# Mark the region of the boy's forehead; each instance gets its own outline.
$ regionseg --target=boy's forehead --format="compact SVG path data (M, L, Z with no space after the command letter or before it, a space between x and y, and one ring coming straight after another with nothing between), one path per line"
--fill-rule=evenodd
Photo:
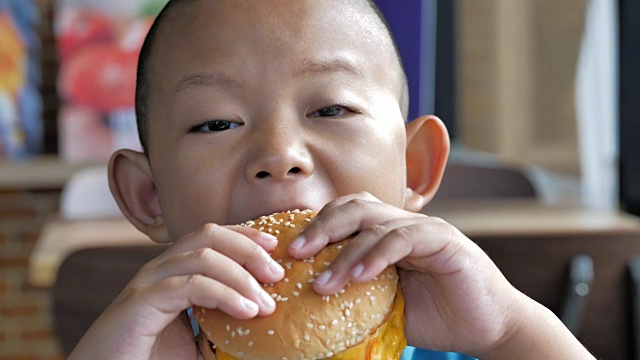
M254 57L258 48L266 58L290 61L302 59L329 57L341 52L357 59L371 67L377 63L387 69L394 66L399 69L392 42L383 23L377 16L366 0L275 0L265 1L243 0L199 0L186 2L170 15L161 28L154 46L155 60L160 61L161 69L173 68L188 73L194 68L209 66L212 56L228 64L245 55Z

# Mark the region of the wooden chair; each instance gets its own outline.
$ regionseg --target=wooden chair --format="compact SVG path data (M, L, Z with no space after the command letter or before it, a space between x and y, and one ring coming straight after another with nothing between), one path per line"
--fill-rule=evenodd
M536 190L531 180L523 169L513 166L496 163L451 161L447 166L440 186L433 202L453 200L497 199L506 198L535 198L537 194Z
M53 288L53 313L54 329L64 353L68 355L73 349L91 325L121 291L130 280L143 265L160 254L166 247L159 245L148 246L90 248L77 251L69 255L64 261L59 269L57 280Z

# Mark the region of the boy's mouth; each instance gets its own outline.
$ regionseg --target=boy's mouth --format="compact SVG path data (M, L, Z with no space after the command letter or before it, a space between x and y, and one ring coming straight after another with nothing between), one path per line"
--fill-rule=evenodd
M337 192L332 187L324 184L292 182L287 184L281 183L274 186L243 188L238 192L232 195L231 206L227 220L227 224L236 224L241 223L267 215L295 210L320 210L329 202L338 196Z

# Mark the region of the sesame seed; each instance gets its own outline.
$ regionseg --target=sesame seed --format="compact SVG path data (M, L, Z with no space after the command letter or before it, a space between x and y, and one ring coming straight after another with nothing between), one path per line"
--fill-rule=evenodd
M231 331L230 330L230 325L228 324L226 324L226 328L225 326L227 332Z
M307 323L307 327L311 329L313 328L313 324L311 323Z
M293 291L292 294L295 298L296 297L300 295L299 294L297 291Z
M306 333L304 333L304 338L306 341L310 341L310 336Z
M274 335L274 330L269 330L268 329L267 334L271 336Z
M248 347L252 347L254 343L252 342L254 341L249 341L247 345Z
M225 340L225 344L228 345L229 344L229 340Z
M325 330L326 328L326 326L324 325L319 325L318 328L320 330Z
M332 319L331 325L336 325L338 322L337 318L336 320L335 318L333 321Z
M289 278L286 278L286 277L282 280L286 283L289 282Z
M296 285L297 288L300 289L302 288L302 285L299 281Z
M236 331L235 330L231 332L231 338L234 338L236 334Z

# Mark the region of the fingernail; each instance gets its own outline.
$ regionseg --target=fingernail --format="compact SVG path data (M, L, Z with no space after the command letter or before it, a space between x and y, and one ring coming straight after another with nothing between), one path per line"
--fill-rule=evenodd
M318 284L323 285L327 283L330 279L332 275L332 271L330 270L325 270L325 271L315 278L314 282Z
M279 276L283 275L285 271L276 261L272 260L270 260L268 264L269 270L275 275Z
M242 305L247 309L253 313L258 312L258 305L251 301L245 298L242 298Z
M267 308L271 308L275 306L275 300L264 290L259 293L259 298L263 305L267 307Z
M360 276L363 272L365 268L364 264L360 263L359 263L351 270L350 274L355 278L359 278Z
M274 236L274 235L266 233L262 233L261 235L263 239L269 242L278 242L277 237Z
M290 247L297 250L301 249L305 244L306 242L306 240L303 235L300 235L294 240L290 243L289 247Z

